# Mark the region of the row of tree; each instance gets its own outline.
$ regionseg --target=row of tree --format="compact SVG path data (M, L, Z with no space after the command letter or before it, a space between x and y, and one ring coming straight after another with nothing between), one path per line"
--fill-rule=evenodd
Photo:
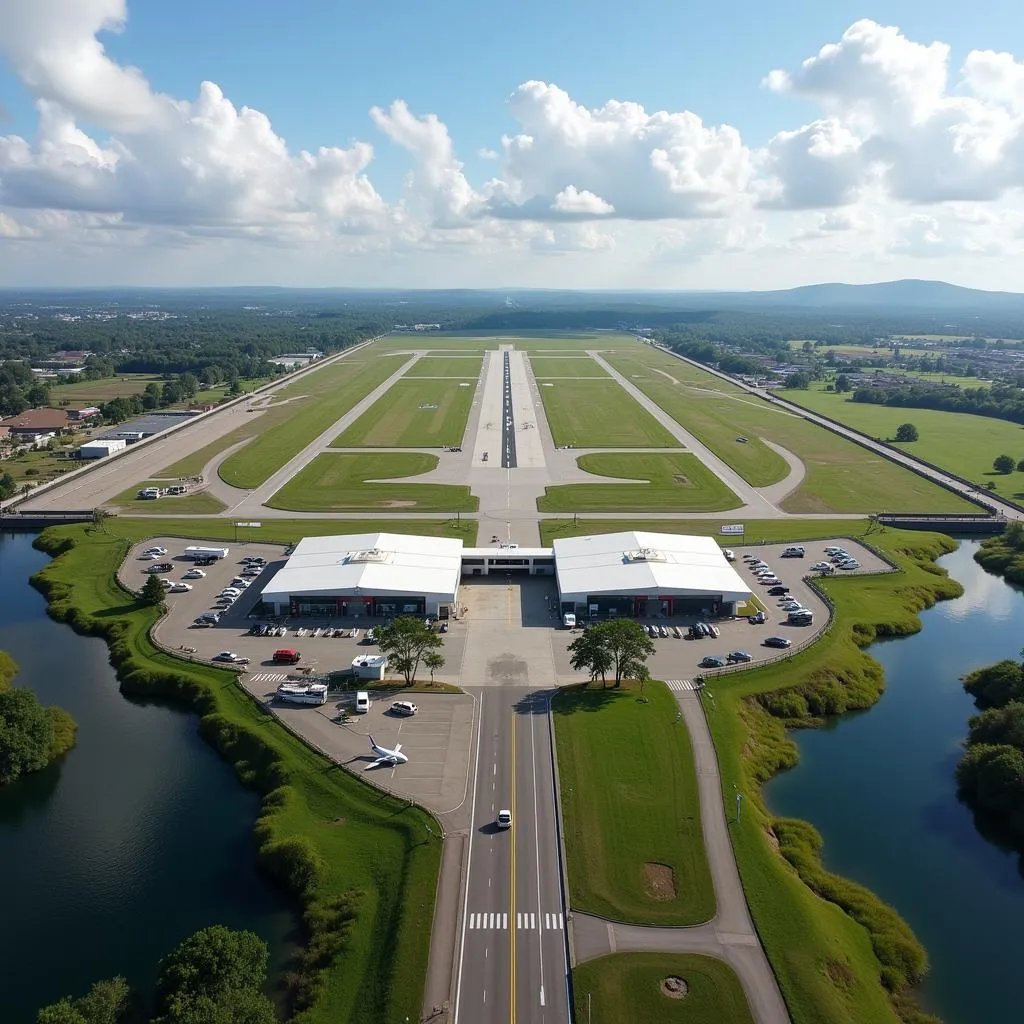
M921 408L974 414L1024 424L1024 389L1010 384L994 384L989 387L965 388L947 386L926 381L888 389L861 387L854 391L852 400L859 403L878 404L893 407Z
M145 1000L120 977L95 983L87 994L78 998L69 996L38 1011L37 1024L224 1024L277 1024L278 1019L273 1003L263 992L267 977L268 946L253 932L230 930L223 926L213 926L195 932L159 963L153 1012L148 1011Z

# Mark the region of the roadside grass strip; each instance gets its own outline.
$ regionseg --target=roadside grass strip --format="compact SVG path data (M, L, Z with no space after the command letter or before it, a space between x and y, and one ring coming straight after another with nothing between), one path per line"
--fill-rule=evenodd
M566 380L555 382L553 387L540 386L539 391L555 445L581 448L604 447L678 447L677 440L613 380Z
M578 511L653 511L664 510L698 512L720 510L738 507L742 504L728 486L706 468L694 455L687 453L592 453L576 459L579 468L594 475L635 479L639 483L583 483L548 486L538 501L538 509L543 512Z
M186 515L216 514L222 512L227 506L210 492L202 491L181 495L166 495L156 499L140 499L137 494L140 489L155 487L163 489L177 482L177 478L145 480L122 492L105 504L116 505L129 514L148 516L157 515L162 516L179 514Z
M716 959L698 954L620 953L588 961L573 968L575 1020L589 1024L621 1024L628 1021L641 1024L753 1024L753 1019L739 979L728 965ZM685 994L674 996L665 994L661 986L668 978L681 978L686 985Z
M901 511L968 512L977 508L953 493L797 415L777 409L721 379L654 349L642 350L641 357L608 355L609 362L679 423L754 486L764 486L785 477L785 461L756 440L763 437L791 451L805 463L807 473L800 487L783 501L781 508L792 514L804 513ZM660 367L680 381L677 385L653 371ZM736 440L740 435L749 439L746 444ZM904 420L913 418L908 410Z
M896 448L984 486L997 486L996 494L1019 500L1024 498L1024 472L995 473L992 462L1000 454L1010 454L1018 462L1024 459L1024 426L1008 421L961 412L885 406L852 401L847 394L824 391L820 386L807 390L787 389L780 392L780 397L836 420L880 440L892 441L900 424L912 422L919 431L919 441L895 444ZM944 378L959 382L957 378Z
M303 947L289 968L294 997L308 992L309 1005L300 1015L304 1024L351 1024L420 1018L441 843L429 839L428 826L439 835L437 821L419 808L375 790L305 746L247 696L232 672L177 659L157 649L148 637L159 610L141 605L117 583L115 573L137 534L114 519L103 527L63 527L48 531L36 543L55 557L32 581L49 597L51 614L84 633L105 636L124 692L138 698L169 700L199 716L198 731L235 769L241 783L261 795L262 807L253 832L260 865L292 894L303 915Z
M437 467L438 457L427 453L323 453L317 456L266 502L270 507L305 512L355 512L372 510L386 512L469 512L478 510L479 501L465 485L392 482L399 479L429 472ZM349 532L344 524L338 524L340 532Z
M601 378L608 379L608 374L599 364L587 355L583 354L579 356L530 356L530 362L534 376L539 380L545 378Z
M219 474L226 483L240 488L251 489L258 487L360 401L399 369L406 360L400 356L377 358L368 354L358 363L347 359L309 374L272 397L275 407L259 416L248 432L255 440L228 457L219 467ZM228 435L220 451L239 440ZM174 467L163 472L171 473Z
M686 925L708 921L715 913L715 898L704 845L693 756L687 729L677 721L677 703L663 683L647 684L642 699L638 688L604 689L599 684L561 689L553 701L571 908L626 922L657 925ZM643 1019L631 1014L622 1019Z
M405 378L428 377L450 377L473 381L479 377L482 365L482 356L426 356L417 361L404 376Z
M461 445L475 393L475 380L404 379L398 381L352 424L332 442L332 447L408 447L423 448Z

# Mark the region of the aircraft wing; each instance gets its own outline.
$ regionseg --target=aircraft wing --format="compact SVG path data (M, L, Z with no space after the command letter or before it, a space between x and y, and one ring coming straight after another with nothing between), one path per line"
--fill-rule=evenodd
M382 756L370 763L366 768L371 768L386 765L394 765L394 758L387 756Z
M394 753L397 754L401 752L402 748L402 744L398 743L394 749Z

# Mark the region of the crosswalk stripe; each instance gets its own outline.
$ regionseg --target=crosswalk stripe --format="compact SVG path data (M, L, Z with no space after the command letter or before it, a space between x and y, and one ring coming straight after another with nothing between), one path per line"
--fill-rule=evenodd
M529 926L531 930L535 929L536 925L536 921L534 913L531 912L529 915Z
M502 916L502 920L501 929L506 930L508 926L508 914L503 912Z
M517 912L516 919L516 925L517 929L522 929L522 918L523 916L521 912Z
M559 930L564 930L564 921L563 914L559 912L558 917L558 926Z
M666 683L671 690L679 692L684 692L693 691L693 686L690 680L666 680Z

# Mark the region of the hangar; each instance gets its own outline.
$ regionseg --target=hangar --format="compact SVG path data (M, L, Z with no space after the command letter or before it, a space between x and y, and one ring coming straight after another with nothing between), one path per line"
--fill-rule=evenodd
M262 593L262 600L278 615L313 615L322 617L383 618L405 615L446 617L457 598L461 572L462 541L457 539L378 533L372 534L304 538L297 544L284 567L269 581Z
M737 604L750 598L751 591L725 557L715 538L710 537L630 531L554 540L553 552L562 613L571 612L582 618L607 617L664 618L691 614L734 615Z

